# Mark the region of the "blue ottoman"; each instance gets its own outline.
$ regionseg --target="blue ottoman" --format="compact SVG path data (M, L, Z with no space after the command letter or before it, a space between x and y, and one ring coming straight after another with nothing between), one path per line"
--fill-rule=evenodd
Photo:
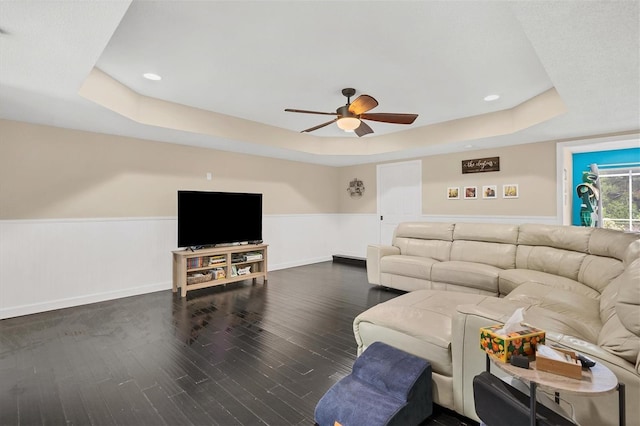
M350 374L331 387L318 403L315 410L315 420L319 426L334 426L336 421L343 426L417 425L432 414L432 369L430 363L427 361L380 342L375 342L366 349L355 362Z

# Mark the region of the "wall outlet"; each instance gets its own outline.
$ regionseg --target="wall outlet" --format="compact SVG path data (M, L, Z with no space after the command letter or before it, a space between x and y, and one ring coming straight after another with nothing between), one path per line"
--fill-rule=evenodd
M211 179L212 181L212 173L208 172L206 174L206 179L210 181Z

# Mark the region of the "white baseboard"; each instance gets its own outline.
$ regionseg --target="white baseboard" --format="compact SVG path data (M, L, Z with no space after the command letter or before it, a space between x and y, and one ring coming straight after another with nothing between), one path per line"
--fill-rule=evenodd
M285 262L276 264L269 265L269 271L273 271L301 266L329 261L332 261L332 256L322 256L324 257L309 258L305 259L301 259L289 262Z
M170 282L163 282L154 284L135 287L115 291L92 294L62 299L51 300L43 302L0 309L0 319L10 318L20 316L77 306L144 294L171 289L173 284Z

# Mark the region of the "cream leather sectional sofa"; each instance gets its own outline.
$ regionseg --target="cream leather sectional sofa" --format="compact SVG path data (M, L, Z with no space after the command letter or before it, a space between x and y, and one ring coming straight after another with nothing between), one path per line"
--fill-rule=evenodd
M547 341L583 353L611 369L626 386L627 424L640 425L640 265L640 235L604 229L530 224L525 225L415 222L400 224L396 230L392 246L370 245L367 251L367 273L369 283L407 291L407 293L373 307L359 315L353 322L359 354L374 341L381 341L429 360L433 368L434 402L477 420L473 397L472 378L485 369L485 358L479 344L479 328L504 321L519 307L525 307L525 322L547 331ZM562 395L578 421L585 425L618 424L618 395L612 394L596 397Z

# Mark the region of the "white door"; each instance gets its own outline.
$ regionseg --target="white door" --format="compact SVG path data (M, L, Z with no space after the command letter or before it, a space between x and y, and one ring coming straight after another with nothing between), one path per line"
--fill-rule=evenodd
M421 160L377 165L378 214L380 221L380 244L391 244L393 233L398 223L421 220L422 210L422 165Z

